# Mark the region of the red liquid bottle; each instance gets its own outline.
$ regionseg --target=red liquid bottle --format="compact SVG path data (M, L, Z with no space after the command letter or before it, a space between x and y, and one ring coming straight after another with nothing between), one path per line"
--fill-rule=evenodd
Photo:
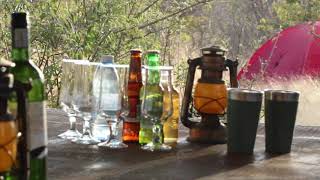
M130 108L128 116L125 120L123 127L123 141L126 142L138 142L139 138L140 122L137 116L140 110L139 108L140 106L140 95L139 97L141 87L142 87L141 64L141 60L142 52L141 50L133 49L135 50L131 50L131 54L130 65L128 83L128 94L129 106Z

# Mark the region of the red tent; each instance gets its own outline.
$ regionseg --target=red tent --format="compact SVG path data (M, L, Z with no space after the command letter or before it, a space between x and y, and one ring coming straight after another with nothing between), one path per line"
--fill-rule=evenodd
M313 23L306 23L290 27L282 31L262 45L253 55L246 66L242 68L238 75L238 79L244 78L251 79L256 75L261 74L267 79L271 77L275 78L280 77L289 78L295 76L307 75L316 76L320 75L320 21Z

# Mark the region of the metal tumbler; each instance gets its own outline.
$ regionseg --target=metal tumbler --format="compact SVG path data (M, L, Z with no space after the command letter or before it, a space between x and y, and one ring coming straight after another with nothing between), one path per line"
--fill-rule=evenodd
M261 91L242 89L232 88L228 90L228 106L227 110L228 132L228 140L227 144L228 148L228 153L240 153L251 154L253 153L255 141L260 114L263 94Z
M266 152L279 154L288 153L291 151L291 147L293 135L294 128L295 124L299 97L299 92L292 91L276 90L265 90L265 130Z

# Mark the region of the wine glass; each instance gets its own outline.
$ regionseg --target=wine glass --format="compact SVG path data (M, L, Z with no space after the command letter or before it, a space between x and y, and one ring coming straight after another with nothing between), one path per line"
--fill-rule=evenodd
M79 62L75 63L77 67L75 70L74 77L74 86L72 100L72 104L74 109L77 113L77 117L78 116L84 120L83 127L83 132L81 136L81 137L73 139L72 141L78 144L95 144L99 143L99 141L93 138L91 133L90 126L90 122L92 119L92 110L94 97L93 99L92 85L93 79L93 74L96 67L96 64L87 62Z
M163 102L164 96L163 87L159 84L160 82L154 80L153 76L159 76L160 67L151 67L145 66L146 72L146 83L143 89L143 99L142 104L141 113L144 118L148 120L152 123L152 141L142 147L143 150L152 151L167 151L172 149L169 145L163 144L163 126L164 122L168 119L170 112L165 112L163 116ZM169 102L167 105L169 106L168 110L172 109L172 102L171 91L169 91L169 96L167 97Z
M120 87L121 97L121 110L120 117L123 121L128 115L130 110L129 106L128 91L128 84L129 70L129 66L127 65L117 65L118 70Z
M70 128L66 131L57 136L63 139L72 139L77 138L81 136L81 134L76 128L76 114L71 104L74 85L74 81L75 67L76 67L75 63L78 62L84 62L87 60L79 60L63 59L62 64L62 70L61 87L59 99L60 105L63 111L67 113L70 125Z
M113 80L109 79L109 85L112 86L113 92L108 91L108 92L103 94L106 96L109 92L110 96L109 102L113 102L113 104L109 106L109 108L104 107L100 106L100 110L105 118L110 128L110 139L107 141L98 144L99 147L107 147L112 149L116 149L127 148L128 146L122 142L122 136L123 122L124 118L128 115L129 111L128 98L127 92L128 70L128 65L117 65L109 64L107 65L101 65L105 68L110 68L114 69L115 75L116 75L114 81L116 84L113 83ZM98 104L105 104L106 99L100 97L99 99L100 103ZM108 89L108 86L103 88ZM110 108L112 105L114 108ZM109 111L108 109L113 109Z

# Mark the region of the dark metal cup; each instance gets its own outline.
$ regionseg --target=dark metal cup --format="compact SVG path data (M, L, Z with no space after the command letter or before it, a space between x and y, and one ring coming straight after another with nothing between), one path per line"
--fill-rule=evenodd
M240 153L251 154L253 153L256 136L260 113L263 94L261 91L252 90L244 89L238 89L234 88L228 90L228 106L227 110L228 132L228 140L227 144L228 148L228 153Z
M276 90L265 90L265 130L266 152L279 154L288 153L291 151L291 147L297 111L299 96L299 92L292 91Z

